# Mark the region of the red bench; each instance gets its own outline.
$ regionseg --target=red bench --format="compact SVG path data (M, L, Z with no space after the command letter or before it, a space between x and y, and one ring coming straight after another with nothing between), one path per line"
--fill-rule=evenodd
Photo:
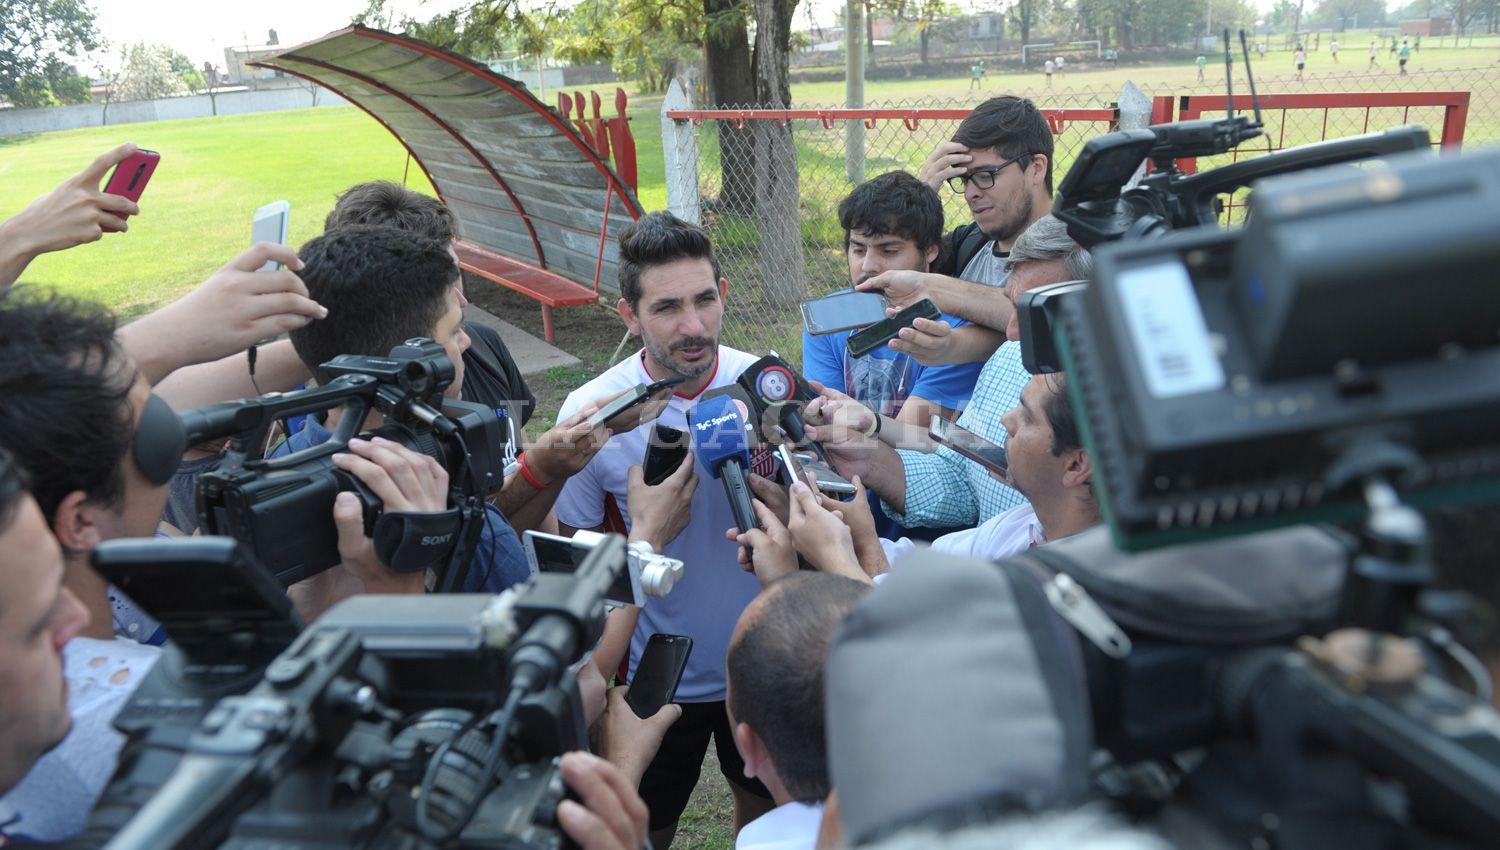
M549 343L554 342L554 326L551 310L555 307L575 306L596 303L599 298L593 290L567 278L471 244L460 242L453 243L461 268L539 301L542 305L545 340Z

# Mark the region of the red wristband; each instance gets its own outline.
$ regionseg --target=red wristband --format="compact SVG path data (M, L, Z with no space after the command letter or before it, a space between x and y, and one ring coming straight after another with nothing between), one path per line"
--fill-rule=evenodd
M525 452L523 451L517 458L520 473L525 481L537 489L549 489L554 484L543 482L530 471L526 463Z

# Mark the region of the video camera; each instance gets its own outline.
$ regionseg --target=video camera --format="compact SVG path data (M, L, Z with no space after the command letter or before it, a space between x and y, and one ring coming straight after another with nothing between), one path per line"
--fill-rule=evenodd
M109 542L96 551L96 563L114 576L147 569L137 584L151 613L166 622L174 644L121 713L118 727L129 735L120 766L77 846L159 850L208 847L429 848L454 847L557 848L565 845L553 815L565 795L555 757L588 746L581 701L568 667L597 642L603 628L606 592L627 565L625 539L609 534L570 574L544 573L501 595L357 596L334 608L300 634L284 595L242 547L225 538ZM246 655L233 672L219 668L228 648L251 635L273 636L285 651ZM216 633L213 641L192 639L206 630Z
M1178 122L1100 135L1089 140L1060 184L1053 214L1068 225L1069 236L1088 249L1102 242L1159 235L1171 230L1218 224L1222 208L1222 196L1271 176L1430 148L1429 134L1421 127L1406 127L1302 146L1191 175L1180 171L1177 160L1228 153L1244 142L1262 135L1260 108L1250 70L1249 50L1244 31L1239 32L1255 116L1254 120L1234 114L1232 56L1227 28L1224 32L1226 77L1229 94L1226 118ZM1150 160L1151 169L1136 185L1126 188L1144 162Z
M1460 615L1428 587L1433 578L1424 521L1403 499L1426 508L1500 497L1500 210L1500 152L1441 157L1412 153L1362 167L1267 178L1255 185L1245 226L1223 231L1196 201L1148 223L1128 198L1068 193L1093 179L1065 178L1057 212L1079 241L1096 245L1094 279L1028 291L1018 304L1025 368L1035 373L1063 371L1095 473L1093 490L1111 535L1022 556L1074 581L1134 638L1129 650L1096 639L1088 678L1098 739L1122 769L1108 772L1120 797L1156 783L1157 801L1186 796L1214 821L1266 846L1468 847L1489 844L1500 824L1500 718L1488 704L1489 673L1451 634ZM1277 532L1251 537L1220 575L1207 568L1217 538L1312 522L1356 522L1337 588L1322 587L1326 618L1283 618L1281 633L1230 641L1182 636L1185 622L1226 630L1228 607L1173 608L1174 601L1220 583L1246 604L1271 611L1267 588L1307 588L1307 564L1276 550ZM1241 164L1191 177L1167 176L1141 192L1177 203L1195 196L1183 186L1219 186ZM1133 585L1152 564L1170 560L1159 587ZM1414 144L1426 135L1405 129L1388 135ZM1127 557L1120 552L1175 547Z
M418 337L392 349L388 357L341 355L318 368L319 387L212 405L180 414L190 444L229 437L220 465L199 478L198 509L204 534L228 535L248 545L283 585L287 586L340 563L332 507L338 492L351 491L360 499L365 527L384 563L400 573L433 569L429 590L460 590L484 520L484 499L501 486L506 435L495 413L477 404L442 397L456 370L440 344ZM439 514L384 513L379 498L356 477L332 465L332 455L344 451L354 436L383 437L437 460L448 472L452 508ZM262 453L267 434L277 420L296 415L321 413L336 407L342 410L332 437L325 442L285 456L266 458ZM383 414L385 424L371 432L359 433L371 411Z

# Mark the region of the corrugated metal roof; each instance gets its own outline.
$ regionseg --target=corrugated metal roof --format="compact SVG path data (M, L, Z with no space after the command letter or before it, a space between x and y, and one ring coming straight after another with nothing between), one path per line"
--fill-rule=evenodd
M547 270L592 288L599 262L601 229L605 229L600 289L616 291L617 234L642 212L633 192L558 112L537 100L523 84L464 57L403 36L355 26L291 48L253 63L312 80L350 100L388 128L406 147L455 216L464 241ZM337 155L338 139L328 139L328 152Z

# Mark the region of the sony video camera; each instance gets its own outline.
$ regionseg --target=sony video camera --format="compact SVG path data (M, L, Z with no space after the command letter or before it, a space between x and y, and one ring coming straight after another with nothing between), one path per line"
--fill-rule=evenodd
M1411 153L1360 169L1329 169L1259 182L1243 229L1201 227L1097 247L1094 280L1034 289L1019 304L1026 367L1033 372L1063 371L1095 473L1093 489L1109 531L1034 552L1048 571L1065 573L1132 637L1132 649L1097 640L1090 678L1099 741L1119 758L1168 765L1153 778L1266 846L1317 847L1331 842L1383 847L1487 846L1500 826L1500 718L1489 705L1490 679L1481 661L1454 639L1469 612L1429 587L1434 577L1424 520L1408 503L1428 508L1500 497L1500 151L1447 157ZM1357 531L1333 583L1312 584L1313 571L1273 533L1246 538L1215 574L1207 560L1224 537L1313 522L1338 523ZM1202 605L1172 617L1174 601L1215 588L1281 623L1244 640L1229 640L1228 607ZM1294 591L1319 606L1290 609L1270 597ZM1212 627L1215 637L1188 640L1180 633L1192 622ZM1139 786L1143 773L1126 771L1117 784ZM1183 761L1182 752L1196 749L1208 762ZM1315 608L1319 618L1286 615Z
M1259 104L1250 70L1249 49L1243 29L1240 36L1255 118L1235 114L1231 48L1227 28L1224 32L1226 78L1229 94L1226 118L1176 122L1105 134L1088 140L1059 186L1053 214L1068 225L1069 236L1085 247L1121 239L1131 240L1220 222L1223 197L1267 177L1431 148L1427 130L1413 126L1305 145L1194 174L1182 173L1177 160L1225 154L1263 133ZM1132 186L1143 163L1149 161L1150 169Z
M200 477L198 507L204 534L228 535L248 545L283 585L289 585L339 563L332 507L338 492L351 491L360 499L366 528L385 564L402 573L432 569L430 590L460 589L484 518L483 500L501 485L506 435L496 414L481 405L442 397L456 372L442 345L419 337L394 348L387 357L341 355L318 368L319 387L202 407L181 414L189 445L212 439L230 438L218 468ZM356 477L334 466L332 460L355 437L384 437L437 460L449 474L451 509L437 514L385 513L378 497ZM329 440L284 456L263 457L263 445L274 422L291 416L320 413L337 407L341 413ZM360 433L367 415L380 412L385 423L371 432Z
M123 710L118 727L128 735L119 766L76 847L144 848L411 848L559 848L566 845L553 816L565 793L556 765L557 756L588 747L581 698L570 666L596 643L603 630L606 593L627 567L625 539L610 534L570 574L544 573L501 595L459 594L353 597L303 631L275 582L239 544L222 537L108 542L97 551L94 562L135 594L184 649L169 651ZM260 651L235 658L234 646L282 647L274 657Z

